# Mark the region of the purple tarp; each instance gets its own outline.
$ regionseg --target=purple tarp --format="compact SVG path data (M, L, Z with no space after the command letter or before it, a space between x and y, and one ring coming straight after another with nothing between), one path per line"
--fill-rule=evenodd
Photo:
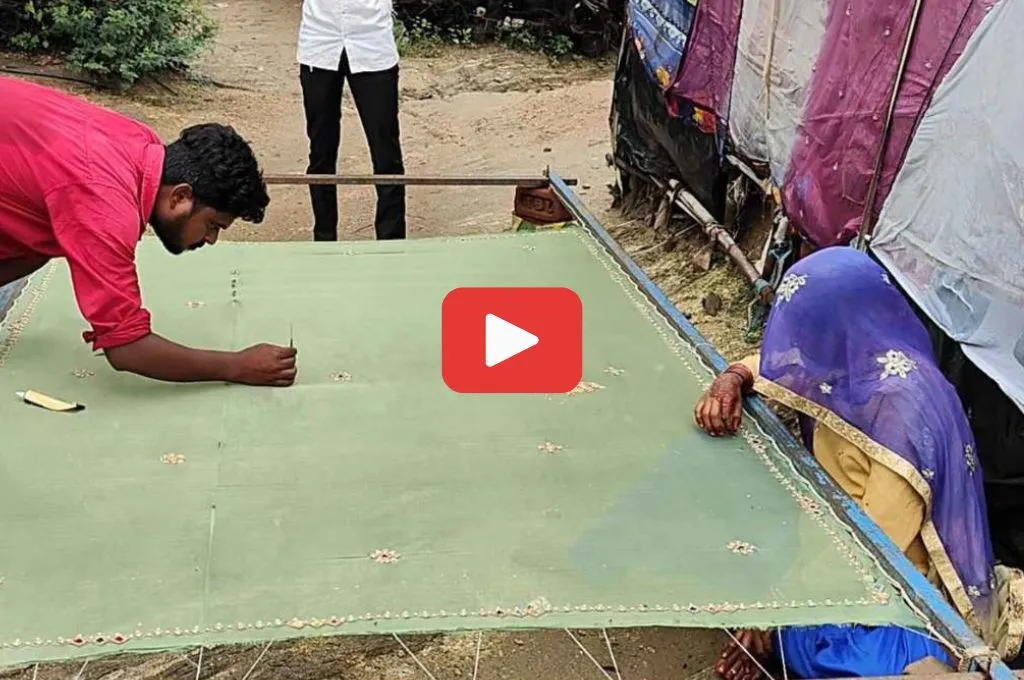
M849 241L858 232L904 42L915 2L873 3L833 0L830 5L824 41L809 83L802 121L797 132L782 190L785 209L793 224L820 247ZM913 131L937 84L945 76L985 14L997 0L943 0L939 2L923 2L914 39L898 98L874 208L877 215L899 168ZM700 27L700 6L696 20ZM691 42L691 54L698 53Z
M669 98L683 98L712 111L722 120L728 119L740 19L742 0L699 0L685 56L677 77L668 93Z

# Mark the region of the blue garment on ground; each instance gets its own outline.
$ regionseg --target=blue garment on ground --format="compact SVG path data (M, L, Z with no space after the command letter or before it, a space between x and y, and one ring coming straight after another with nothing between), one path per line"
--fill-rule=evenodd
M894 626L878 627L826 625L806 628L783 628L775 637L773 647L775 658L781 662L783 658L787 668L792 674L805 679L894 676L903 674L907 666L928 657L933 657L949 665L954 665L944 647L923 634Z

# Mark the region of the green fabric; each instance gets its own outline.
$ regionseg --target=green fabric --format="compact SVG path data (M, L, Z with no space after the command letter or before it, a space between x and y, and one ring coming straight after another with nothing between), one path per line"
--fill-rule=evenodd
M0 663L331 633L419 632L512 627L724 626L854 622L922 626L865 551L795 474L767 438L748 427L742 437L711 439L692 425L692 405L711 375L588 233L571 229L490 237L331 244L223 244L175 259L149 238L138 249L144 296L158 332L194 345L233 349L264 341L286 344L293 327L300 368L297 384L288 389L162 384L114 372L80 340L83 329L63 261L37 274L7 317L0 352L0 417L4 434L0 475ZM555 285L572 287L584 300L586 380L602 387L574 395L463 396L447 390L440 375L440 304L450 288L475 285ZM79 414L50 413L14 398L24 388L87 405ZM370 559L381 548L398 551L392 564ZM755 545L753 555L728 548L734 540ZM185 456L178 465L162 461L166 453Z

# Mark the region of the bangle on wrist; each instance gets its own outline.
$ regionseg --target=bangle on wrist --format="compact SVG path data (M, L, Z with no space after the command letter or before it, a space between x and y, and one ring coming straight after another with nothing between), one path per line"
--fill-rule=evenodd
M753 387L754 377L751 371L745 366L741 364L732 364L724 372L738 376L741 380L741 389L745 392Z

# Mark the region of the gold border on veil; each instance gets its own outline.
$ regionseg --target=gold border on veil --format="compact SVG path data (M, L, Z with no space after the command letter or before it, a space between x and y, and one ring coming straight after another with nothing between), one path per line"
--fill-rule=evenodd
M814 419L846 439L875 461L902 477L921 496L925 504L925 520L920 530L921 539L944 588L957 610L975 632L984 639L987 635L972 604L965 587L940 539L931 517L933 499L930 488L923 476L906 460L888 448L871 439L832 411L781 386L762 377L755 378L754 391ZM993 606L998 606L993 592Z

